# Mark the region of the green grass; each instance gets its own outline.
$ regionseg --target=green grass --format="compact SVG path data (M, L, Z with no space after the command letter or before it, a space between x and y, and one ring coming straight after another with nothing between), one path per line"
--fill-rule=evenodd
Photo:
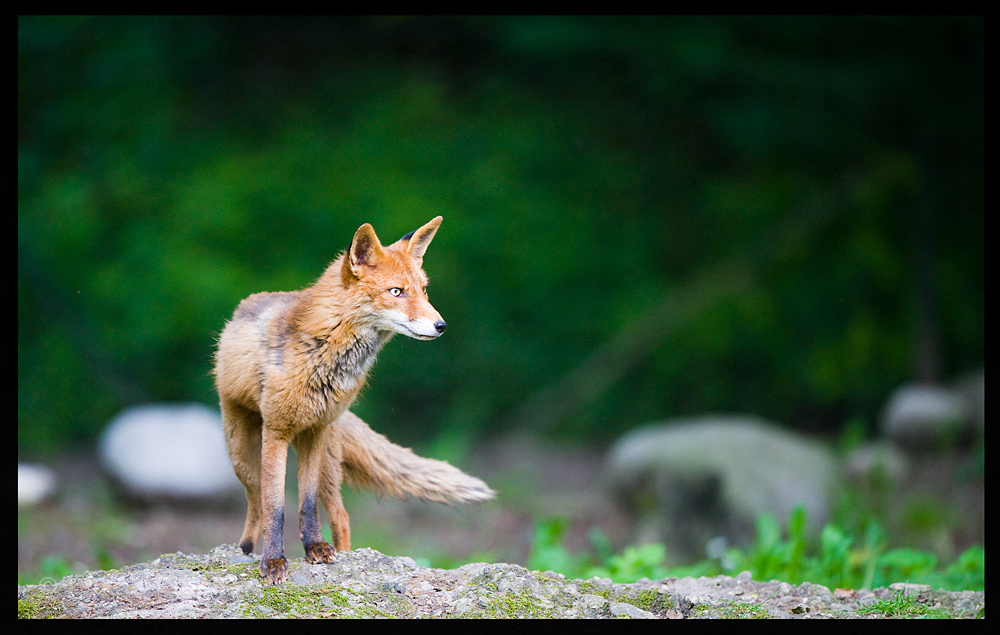
M766 514L758 517L755 543L745 550L730 548L721 557L669 570L664 565L666 550L663 545L653 544L626 547L619 553L614 553L603 535L597 529L590 532L593 553L571 553L562 545L565 523L561 518L536 523L531 554L527 563L528 569L552 570L570 577L587 578L596 576L623 583L633 582L643 577L658 579L669 577L732 575L748 570L756 580L776 579L795 584L807 581L833 588L876 588L903 581L948 590L984 590L985 555L982 547L971 547L950 564L941 568L933 553L905 548L885 550L887 539L881 527L873 521L860 537L851 536L834 525L826 525L815 542L807 538L807 520L805 510L799 507L791 515L785 533L774 518Z
M948 619L952 617L945 612L919 603L902 591L897 591L890 599L878 600L867 605L860 609L862 613L879 615L879 617L894 618L903 618L923 616L931 618Z

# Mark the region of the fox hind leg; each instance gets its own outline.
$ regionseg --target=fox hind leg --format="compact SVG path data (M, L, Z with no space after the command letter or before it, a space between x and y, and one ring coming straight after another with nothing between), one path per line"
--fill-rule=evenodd
M248 554L252 552L262 530L261 489L261 453L262 421L261 414L223 400L221 406L226 445L235 473L245 489L247 501L247 513L244 527L239 544L244 553Z
M328 516L335 551L351 551L350 519L342 500L339 482L336 486L325 478L321 490L322 494L321 499Z
M327 435L327 445L322 472L320 476L319 494L329 520L334 548L338 551L351 551L351 544L349 517L344 506L341 493L341 487L343 479L343 456L341 436L338 421L328 426Z

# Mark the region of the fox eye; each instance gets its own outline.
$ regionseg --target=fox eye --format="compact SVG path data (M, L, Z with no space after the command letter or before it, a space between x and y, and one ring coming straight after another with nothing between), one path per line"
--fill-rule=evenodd
M403 295L403 289L402 289L398 287L395 287L388 289L389 294L393 296L394 297L399 297Z

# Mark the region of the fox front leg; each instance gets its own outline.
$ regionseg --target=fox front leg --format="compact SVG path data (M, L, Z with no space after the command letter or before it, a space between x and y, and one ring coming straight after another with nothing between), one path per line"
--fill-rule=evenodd
M299 432L295 439L295 446L299 461L299 521L300 535L305 553L306 562L313 564L325 564L333 562L335 558L335 550L330 544L323 540L318 508L318 496L322 472L327 463L327 438L328 426L322 425Z
M284 485L288 446L287 441L279 438L265 426L262 435L262 450L261 489L263 525L262 552L260 571L266 581L272 584L278 584L287 580L288 574L287 560L284 558L282 533L284 517Z

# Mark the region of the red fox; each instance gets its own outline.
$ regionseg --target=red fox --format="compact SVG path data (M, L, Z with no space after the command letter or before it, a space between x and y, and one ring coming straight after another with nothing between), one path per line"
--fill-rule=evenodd
M214 374L220 399L227 448L236 474L245 487L248 509L239 547L248 555L262 535L260 572L272 585L287 580L287 562L283 553L284 486L288 445L293 442L298 455L299 527L307 563L332 563L336 550L350 550L349 518L339 493L342 482L402 498L407 494L436 502L488 500L496 494L485 483L441 461L419 457L410 450L393 444L348 410L362 386L380 348L396 333L423 340L436 339L448 326L428 300L422 259L443 218L439 216L386 248L381 245L370 223L357 229L349 249L329 265L316 284L301 291L254 294L242 301L219 337ZM333 546L323 540L316 499L322 503L329 517Z

